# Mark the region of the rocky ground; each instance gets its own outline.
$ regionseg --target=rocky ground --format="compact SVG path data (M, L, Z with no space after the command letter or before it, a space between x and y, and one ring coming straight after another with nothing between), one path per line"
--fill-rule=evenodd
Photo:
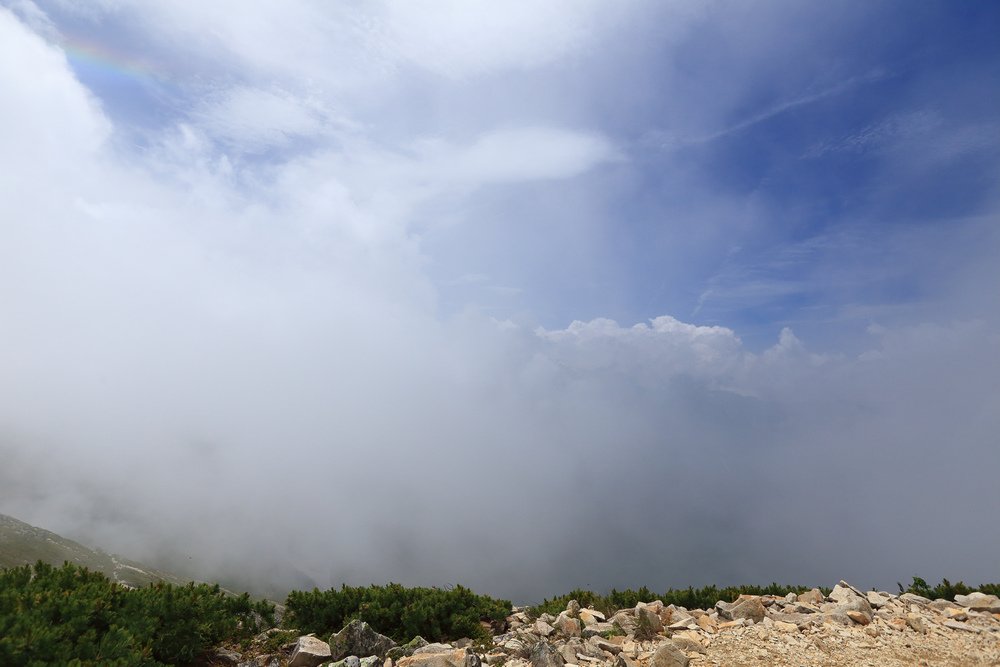
M220 650L216 663L252 667L459 667L616 667L787 666L895 666L899 665L958 666L1000 665L1000 598L979 593L956 597L956 601L930 600L913 594L893 595L882 592L863 592L841 581L827 597L816 589L798 596L743 596L732 603L720 601L711 609L686 609L653 601L618 611L609 618L594 609L582 609L573 601L557 616L531 617L527 609L516 609L508 619L508 631L493 637L491 646L464 640L449 644L429 644L419 639L400 647L365 624L356 621L325 641L314 637L299 637L276 653L250 657Z

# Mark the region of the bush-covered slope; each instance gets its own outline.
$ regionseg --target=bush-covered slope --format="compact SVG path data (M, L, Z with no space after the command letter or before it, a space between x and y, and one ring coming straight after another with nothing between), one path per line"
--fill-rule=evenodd
M110 579L136 587L141 587L161 580L182 585L185 580L126 559L91 549L46 530L35 527L6 515L0 514L0 569L31 564L41 561L55 566L68 562L102 573Z
M68 563L59 568L40 562L32 566L21 566L0 571L0 665L42 666L47 665L181 665L190 663L199 655L222 642L246 640L274 623L274 606L268 603L252 601L246 594L238 597L227 595L216 586L190 584L181 586L160 582L141 589L130 589L112 581L102 574Z
M286 623L302 631L323 634L335 632L354 619L366 621L379 632L399 642L405 642L418 635L430 641L446 641L465 637L472 638L484 636L486 632L483 622L499 627L511 612L511 602L476 594L467 588L460 586L448 589L420 587L408 588L397 583L383 586L353 587L344 585L339 589L306 592L292 591L286 601Z

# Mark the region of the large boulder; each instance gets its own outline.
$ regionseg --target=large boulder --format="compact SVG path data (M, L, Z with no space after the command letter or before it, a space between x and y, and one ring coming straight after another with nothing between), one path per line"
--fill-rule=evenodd
M843 602L852 597L866 597L860 590L846 582L842 580L833 588L829 597L832 600L836 602Z
M613 634L624 634L620 632L616 632L615 625L607 622L598 622L591 625L588 625L583 628L582 637L587 638L598 635Z
M818 588L814 588L809 591L798 595L796 600L799 602L817 606L823 602L825 598L822 592Z
M754 596L737 599L734 603L727 603L723 601L717 602L716 608L720 617L729 620L736 620L749 619L756 623L761 622L766 614L766 611L760 599Z
M678 634L671 637L670 641L683 651L686 653L696 652L702 654L706 654L707 652L704 646L693 636L686 634Z
M552 645L545 641L540 641L531 649L530 659L531 667L563 667L565 661L562 656Z
M617 625L621 630L627 634L634 634L636 627L636 620L634 614L634 610L620 610L609 619L613 626Z
M622 652L622 645L611 642L599 636L594 636L587 640L587 644L599 650L600 651L616 655Z
M578 613L578 617L585 626L589 626L598 623L606 621L606 618L604 614L594 609L587 608L585 609L580 609Z
M662 609L662 602L658 605L648 604L640 602L635 606L635 617L637 622L637 626L648 624L650 631L655 634L661 632L663 628L662 620L659 613Z
M889 604L892 598L889 595L874 591L870 591L866 593L866 598L872 608L878 609Z
M571 616L569 611L564 611L559 614L552 624L559 633L566 637L577 637L581 636L582 630L582 624L578 619Z
M832 602L820 605L821 616L823 623L828 623L849 626L856 624L867 625L873 620L873 611L867 595L844 581L840 581L832 590L829 598Z
M649 663L649 667L688 667L690 661L681 649L673 643L668 641L657 648L652 657Z
M1000 598L995 595L988 595L978 591L965 595L955 595L955 602L961 606L974 611L985 611L996 614L1000 613Z
M353 620L339 632L331 636L329 644L332 655L332 660L339 660L350 655L354 655L359 657L376 656L384 660L389 650L396 646L395 642L391 639L378 633L364 621Z
M535 633L544 638L549 636L555 632L555 627L539 619L535 621L535 622L532 628Z
M315 637L307 636L303 636L298 638L288 663L288 667L316 667L322 663L331 659L331 648L329 644Z

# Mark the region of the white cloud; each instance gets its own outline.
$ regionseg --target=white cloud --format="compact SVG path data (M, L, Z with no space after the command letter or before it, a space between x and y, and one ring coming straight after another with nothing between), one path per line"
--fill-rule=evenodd
M0 440L4 510L144 559L191 554L222 572L294 563L318 585L397 578L420 584L466 583L514 596L545 595L599 578L611 585L696 583L706 578L816 581L829 576L896 577L899 556L919 552L921 573L956 561L952 548L910 550L911 504L955 541L963 536L939 497L913 498L915 483L931 488L941 467L964 466L967 487L988 498L996 467L998 340L986 324L883 326L864 355L816 354L788 328L761 354L747 348L732 328L685 323L667 315L627 327L601 317L549 331L469 313L444 316L428 269L426 209L459 211L476 192L577 177L623 156L601 131L552 123L478 121L451 132L408 126L410 110L379 114L380 79L413 64L455 79L556 62L590 40L589 6L562 26L543 9L491 4L409 18L412 5L393 5L375 19L307 3L257 5L161 3L143 13L134 3L110 7L153 25L162 44L191 33L191 52L217 54L247 78L211 89L218 96L138 150L109 142L114 127L60 55L9 14L0 11L0 81L2 138L0 202ZM803 549L773 549L792 532L802 544L822 541L834 529L856 548L864 567ZM308 150L261 162L245 159L240 149L282 146L300 136L317 139ZM352 86L375 92L345 101L344 117L365 120L342 131L337 95ZM767 546L730 560L725 544L750 536ZM749 282L739 298L764 298L784 285ZM508 25L513 40L483 39L484 29ZM971 522L987 517L988 503L962 508ZM459 283L494 283L471 269ZM873 541L886 526L899 525L891 540ZM945 446L953 436L969 444L955 453ZM316 530L300 531L302 516L314 519Z
M576 367L593 369L608 368L651 380L666 380L689 373L713 382L726 377L747 358L739 339L733 331L724 327L691 325L668 316L661 316L652 320L649 325L642 323L624 329L610 319L598 319L587 322L576 321L564 330L556 331L539 330L538 334L542 339L559 344L553 353L556 357Z
M421 142L418 146L419 157L413 169L427 175L428 180L439 179L451 186L496 184L567 178L576 176L598 165L618 158L615 150L607 140L596 135L551 128L538 127L487 132L468 146L449 145L439 142Z
M309 139L315 141L336 130L350 129L351 124L341 119L325 108L321 102L300 97L279 89L265 90L244 86L237 86L223 91L218 99L207 104L195 114L198 124L212 136L225 142L228 149L237 152L252 152L284 147L295 140Z
M508 68L523 69L544 65L586 47L593 35L615 13L608 7L590 0L576 2L561 0L542 4L525 0L497 3L486 0L407 1L389 0L383 9L385 35L400 55L408 61L443 75L458 78Z
M28 30L7 10L0 9L0 85L7 103L0 106L0 136L8 159L21 161L21 166L11 169L4 181L14 192L25 182L40 177L34 167L41 165L47 168L75 170L74 160L91 157L109 136L110 126L103 116L95 99L75 79L68 69L62 52L48 45L39 37Z

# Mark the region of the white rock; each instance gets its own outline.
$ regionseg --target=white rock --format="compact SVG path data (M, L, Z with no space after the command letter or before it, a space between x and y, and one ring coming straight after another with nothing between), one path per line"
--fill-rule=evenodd
M332 655L329 644L315 637L303 636L298 638L287 667L316 667L325 661L330 660Z
M955 602L963 607L976 611L986 611L992 613L1000 613L1000 599L995 595L988 595L978 591L965 595L955 595Z
M889 598L878 592L870 591L866 593L866 598L871 607L878 609L888 604L890 600Z
M579 617L583 624L587 626L600 622L604 622L606 618L604 614L594 609L587 608L585 609L580 609L579 613Z

